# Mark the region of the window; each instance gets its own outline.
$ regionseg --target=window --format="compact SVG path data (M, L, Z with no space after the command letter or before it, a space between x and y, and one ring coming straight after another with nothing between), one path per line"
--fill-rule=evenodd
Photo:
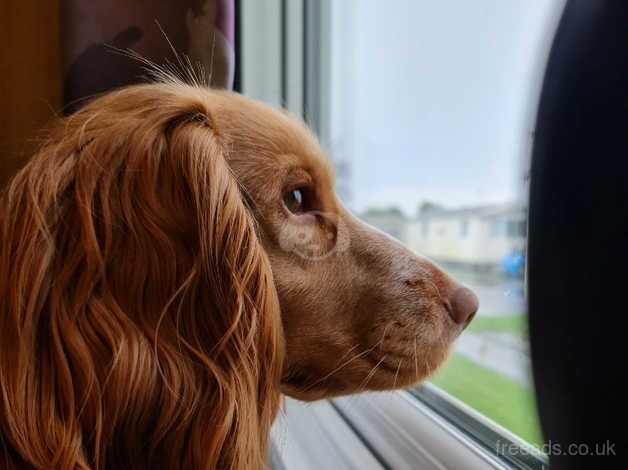
M506 222L502 220L493 220L489 222L490 226L490 238L498 238L506 236Z
M468 236L469 226L469 221L467 220L462 220L460 223L460 236L461 238L465 238Z
M514 219L516 220L508 220L507 225L507 236L510 238L517 238L526 236L526 225L525 221Z
M429 222L426 220L422 222L421 227L421 234L423 239L425 239L428 237L429 231Z
M411 239L415 232L407 231L401 241L446 267L455 266L451 274L474 289L480 298L480 313L458 340L452 358L430 382L529 443L541 444L531 380L524 293L526 186L526 168L548 34L562 5L552 0L534 2L412 0L387 2L332 2L331 63L338 67L331 71L330 85L332 100L330 152L335 155L334 142L341 141L352 151L343 154L344 164L351 167L349 182L341 182L354 188L347 202L358 215L385 207L395 207L405 215L404 224L424 219L426 204L439 207L431 228L435 242ZM485 229L469 231L471 216Z
M498 441L542 445L531 380L524 287L527 198L527 170L535 114L546 58L565 1L543 0L528 2L433 0L396 0L384 3L374 0L267 1L241 1L253 10L246 31L260 27L260 18L274 8L279 17L260 41L250 37L244 41L243 84L252 79L251 94L304 116L318 134L337 169L338 192L349 209L419 253L440 263L452 276L473 288L480 298L480 312L457 341L451 358L426 386L411 391L418 404L446 419L445 428L469 446L468 436L490 454L487 458L525 468L542 468L544 460L538 453L528 459L499 454ZM353 399L354 406L342 412L340 399L318 407L326 417L333 408L376 455L379 447L370 411L356 406L364 400ZM256 91L259 64L264 64L263 76L283 82L283 86ZM398 413L389 406L397 398L379 403L389 417ZM255 53L246 54L246 42L255 44ZM260 51L273 55L268 61Z

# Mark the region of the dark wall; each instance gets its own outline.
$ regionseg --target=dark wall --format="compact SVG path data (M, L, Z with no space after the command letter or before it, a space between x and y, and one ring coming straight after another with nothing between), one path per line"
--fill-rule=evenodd
M40 127L61 109L60 13L60 0L1 0L0 5L0 30L1 34L0 61L0 188L24 161L24 156L30 154L34 145L33 138Z

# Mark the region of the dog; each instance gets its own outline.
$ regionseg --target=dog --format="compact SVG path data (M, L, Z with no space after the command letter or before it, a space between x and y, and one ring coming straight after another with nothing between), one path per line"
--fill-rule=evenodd
M450 346L478 309L478 298L426 259L419 258L395 240L356 219L335 197L333 171L314 135L297 118L237 94L172 82L129 86L98 97L72 115L53 123L39 150L3 191L0 204L0 462L5 468L148 469L160 468L223 469L261 468L266 465L269 430L284 394L303 400L313 400L369 390L385 390L417 384L440 366L447 356Z

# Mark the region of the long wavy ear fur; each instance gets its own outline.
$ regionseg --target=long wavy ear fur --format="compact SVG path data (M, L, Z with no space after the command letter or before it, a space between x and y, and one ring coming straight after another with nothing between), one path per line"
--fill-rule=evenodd
M268 260L257 239L254 223L225 158L226 145L207 105L207 92L183 85L138 85L106 95L57 124L42 148L8 186L0 200L0 465L9 468L243 469L264 467L270 426L277 410L283 347L278 305Z

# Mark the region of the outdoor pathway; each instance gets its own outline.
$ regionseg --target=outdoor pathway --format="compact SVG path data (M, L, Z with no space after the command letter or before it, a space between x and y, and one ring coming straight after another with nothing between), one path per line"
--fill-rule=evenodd
M457 340L454 347L456 352L481 365L513 379L527 387L532 387L529 349L527 341L510 333L478 332L469 331L462 334Z

